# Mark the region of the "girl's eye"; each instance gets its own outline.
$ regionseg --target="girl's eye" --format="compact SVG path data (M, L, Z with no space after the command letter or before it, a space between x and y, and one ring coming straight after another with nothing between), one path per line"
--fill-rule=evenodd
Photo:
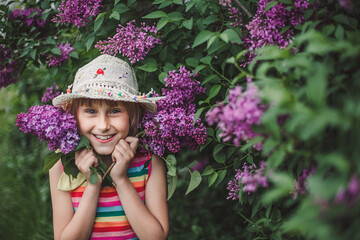
M121 109L112 109L111 112L111 114L116 114L122 112Z
M94 114L97 112L93 109L86 109L85 112L90 114Z

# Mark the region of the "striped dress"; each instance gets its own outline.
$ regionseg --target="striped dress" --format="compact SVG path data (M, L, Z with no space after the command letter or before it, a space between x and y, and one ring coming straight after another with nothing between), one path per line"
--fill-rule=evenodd
M91 237L90 239L97 240L129 240L138 239L135 233L129 223L125 214L116 190L114 187L103 187L100 192L95 221ZM151 169L151 163L145 169L144 166L145 162L150 159L150 155L143 155L137 154L129 164L128 175L129 178L142 200L145 204L145 188ZM73 204L75 211L76 211L87 183L85 181L83 184L74 190L70 191Z

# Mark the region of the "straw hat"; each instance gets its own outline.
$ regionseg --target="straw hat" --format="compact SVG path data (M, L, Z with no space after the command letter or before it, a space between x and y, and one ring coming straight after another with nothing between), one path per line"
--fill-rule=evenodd
M101 55L79 69L76 74L73 84L67 89L67 93L64 93L54 98L52 102L55 107L63 107L70 103L72 99L79 98L104 99L118 101L135 102L141 104L148 112L156 112L156 105L155 101L161 99L161 97L149 97L152 92L140 95L138 92L138 87L135 73L128 63L116 57L104 54L106 55Z

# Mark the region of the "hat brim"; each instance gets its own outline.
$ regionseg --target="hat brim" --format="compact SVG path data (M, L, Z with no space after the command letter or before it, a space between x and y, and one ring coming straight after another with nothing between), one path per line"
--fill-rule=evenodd
M164 97L158 97L134 96L128 93L124 93L121 95L110 94L108 93L96 91L97 92L91 92L91 94L88 92L65 93L63 93L52 100L52 104L56 107L63 107L69 104L74 99L84 98L93 99L101 99L115 101L131 102L138 103L148 112L155 113L157 108L156 101L161 99Z

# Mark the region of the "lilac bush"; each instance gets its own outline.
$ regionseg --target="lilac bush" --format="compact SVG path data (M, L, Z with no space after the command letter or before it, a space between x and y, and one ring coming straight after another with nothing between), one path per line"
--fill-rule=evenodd
M236 169L236 173L234 179L228 182L227 190L229 190L227 199L235 200L239 199L240 192L245 192L249 194L256 192L260 185L265 188L268 187L268 183L267 178L265 174L266 163L262 161L260 163L260 167L258 169L254 163L249 166L244 163L243 170L239 169Z
M41 18L42 14L42 10L39 8L34 9L32 8L22 8L20 9L16 9L11 12L8 16L9 20L19 20L26 24L26 26L31 27L37 27L44 28L46 23L46 21ZM38 12L33 16L31 17L29 16L35 12Z
M140 27L136 27L136 21L134 20L127 23L127 26L125 27L121 25L116 29L116 33L113 37L109 37L107 41L100 41L94 46L103 54L115 55L118 54L128 57L132 64L140 60L144 59L144 57L156 44L160 44L162 43L160 39L155 37L157 33L157 29L155 25L151 26L147 26L143 22Z
M207 134L206 128L199 117L194 124L195 111L195 99L197 95L204 92L204 88L199 86L199 82L194 79L194 75L184 67L180 67L180 69L169 72L169 76L164 79L166 83L165 88L162 89L162 93L166 98L158 101L158 108L156 114L147 113L142 120L139 128L145 132L145 137L140 139L141 143L148 146L151 151L160 156L163 156L166 150L175 153L186 147L194 149L205 143Z
M303 169L302 173L299 177L297 181L296 180L295 185L293 193L293 198L296 199L299 194L303 195L306 194L307 190L307 186L306 181L314 172L315 171L315 167L310 168L312 169Z
M47 88L43 95L42 99L40 100L44 103L46 103L50 101L57 96L60 95L61 92L60 92L59 88L56 83L53 83L53 86Z
M42 106L32 106L28 111L28 113L20 113L17 117L16 122L16 126L23 132L32 134L38 136L41 141L47 141L48 146L51 151L55 151L59 149L64 154L68 153L74 149L77 145L80 139L80 136L77 131L77 125L74 116L66 112L60 108L55 107L50 105L46 105Z
M10 60L12 56L11 51L11 49L7 48L3 45L0 44L0 64L1 62L0 69L0 89L18 81L18 73L17 64L16 60Z
M100 12L102 7L101 0L63 0L58 9L59 13L54 17L52 21L57 23L64 24L69 23L74 25L78 28L84 26L89 22L89 18L97 16Z
M229 91L229 96L228 103L222 102L217 105L207 113L207 122L211 125L217 124L217 127L223 131L219 136L220 136L224 142L230 141L232 139L234 145L239 146L242 142L247 141L260 135L252 130L252 125L256 125L260 124L260 119L263 114L265 107L261 102L259 95L259 91L256 85L250 82L247 86L247 88L243 93L242 87L238 86ZM254 147L260 150L262 148L261 144L256 144Z
M60 50L61 51L61 55L60 56L53 54L47 57L47 62L49 66L61 66L63 61L64 61L70 58L69 54L75 50L70 44L71 43L64 43L66 44L60 43L62 44L57 44L57 46Z

